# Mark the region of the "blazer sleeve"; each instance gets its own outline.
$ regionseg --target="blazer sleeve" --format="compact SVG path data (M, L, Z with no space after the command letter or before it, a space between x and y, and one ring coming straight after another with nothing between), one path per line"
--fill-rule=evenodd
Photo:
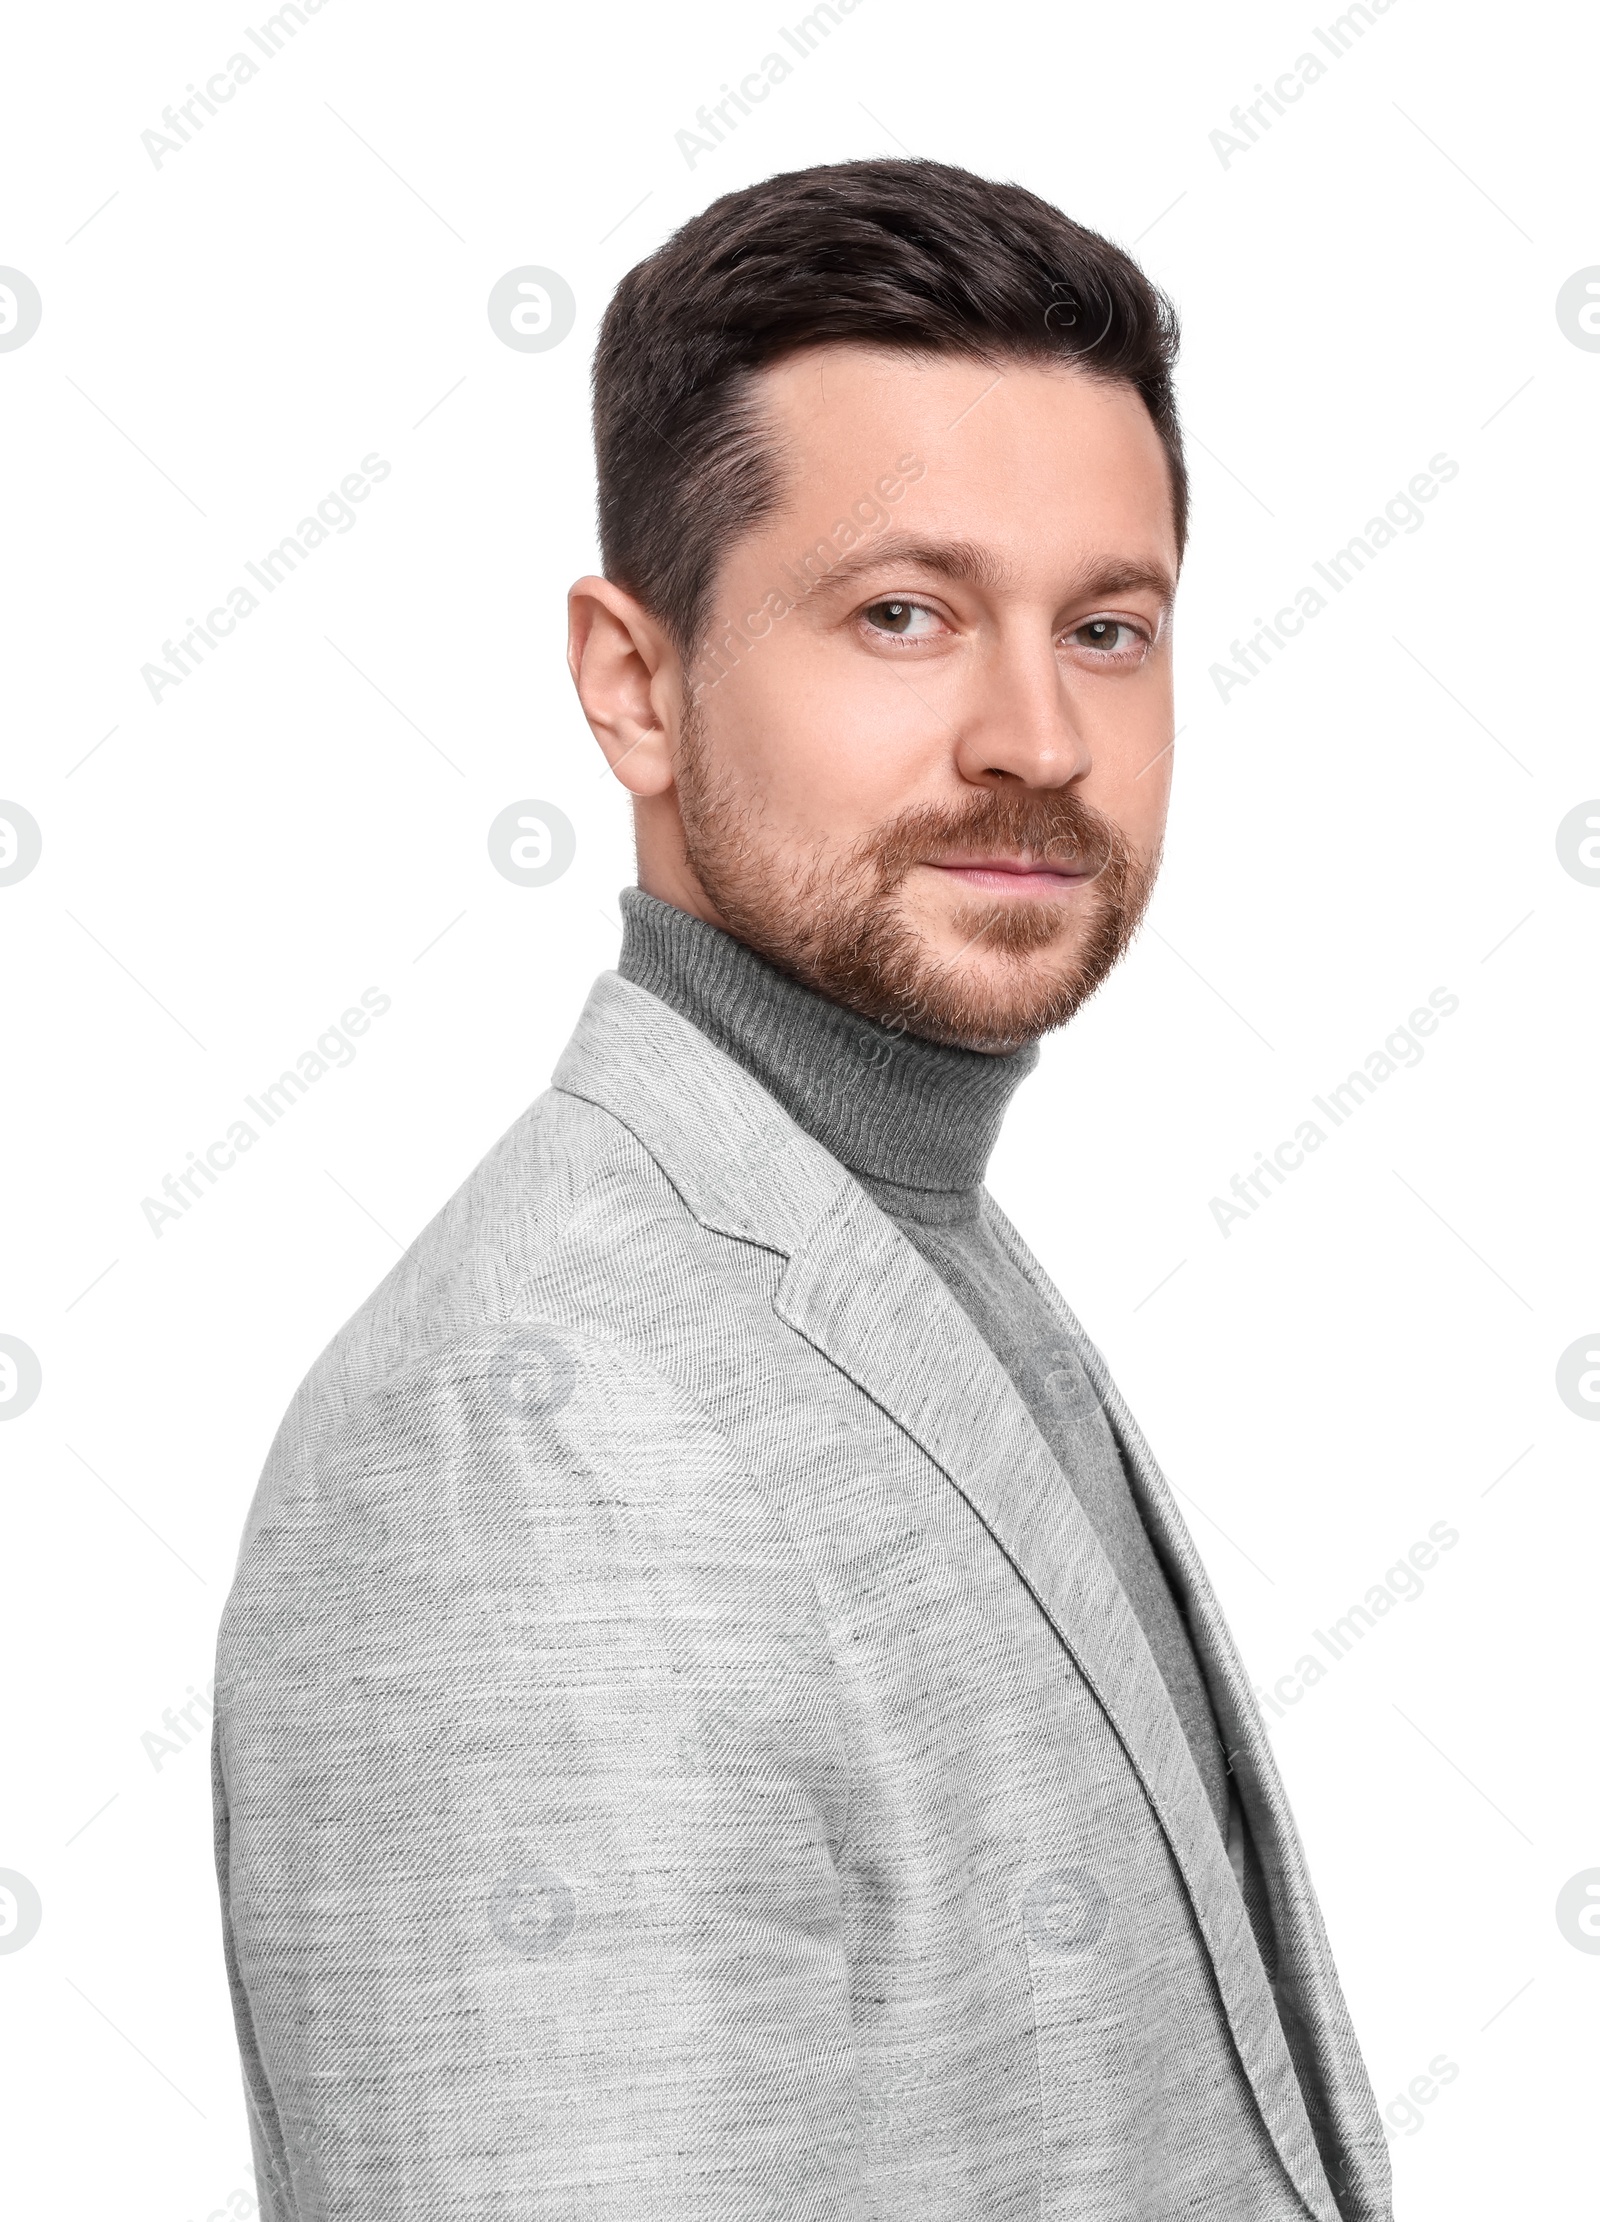
M219 1636L214 1778L224 1936L264 2216L271 2222L620 2222L853 2215L855 2073L838 1866L848 1783L839 1686L814 1590L776 1511L707 1416L671 1384L595 1339L536 1320L452 1338L321 1423L291 1411L258 1492Z

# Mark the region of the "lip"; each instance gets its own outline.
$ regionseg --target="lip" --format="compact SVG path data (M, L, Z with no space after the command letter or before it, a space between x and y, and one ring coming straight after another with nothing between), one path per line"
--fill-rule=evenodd
M932 861L928 867L986 893L1018 898L1061 897L1094 876L1087 870L1064 867L1023 857L959 856Z

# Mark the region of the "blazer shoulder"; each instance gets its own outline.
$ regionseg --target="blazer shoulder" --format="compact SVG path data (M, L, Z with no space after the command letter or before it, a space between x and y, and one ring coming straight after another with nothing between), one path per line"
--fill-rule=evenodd
M258 1518L263 1498L337 1435L385 1388L423 1371L447 1380L461 1351L521 1328L587 1340L580 1330L582 1265L613 1257L644 1227L687 1220L686 1208L659 1166L624 1123L603 1107L552 1088L535 1100L504 1133L315 1358L292 1396L274 1437L246 1531Z

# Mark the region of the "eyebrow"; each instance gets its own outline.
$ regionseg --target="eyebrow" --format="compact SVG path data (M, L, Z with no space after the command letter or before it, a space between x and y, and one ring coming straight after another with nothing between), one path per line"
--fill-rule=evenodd
M869 574L899 565L918 568L982 590L1001 591L1014 582L1014 569L978 543L963 539L937 540L898 535L884 538L840 559L816 581L811 593L848 588ZM1124 558L1096 557L1088 559L1072 584L1069 599L1108 596L1136 589L1152 591L1167 608L1175 596L1175 579L1161 566Z

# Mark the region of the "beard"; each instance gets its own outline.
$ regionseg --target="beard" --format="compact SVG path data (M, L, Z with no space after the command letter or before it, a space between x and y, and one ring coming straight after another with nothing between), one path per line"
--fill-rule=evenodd
M768 836L759 811L738 798L713 767L699 714L692 712L683 730L677 789L687 858L727 929L780 970L870 1021L938 1043L996 1054L1014 1050L1070 1020L1123 956L1148 904L1160 857L1138 855L1113 821L1068 789L976 789L963 804L914 806L884 823L848 850L831 853L824 837L802 854ZM986 900L974 893L948 916L960 947L942 956L911 915L902 884L915 867L948 855L1012 855L1020 852L1087 874L1068 900Z

